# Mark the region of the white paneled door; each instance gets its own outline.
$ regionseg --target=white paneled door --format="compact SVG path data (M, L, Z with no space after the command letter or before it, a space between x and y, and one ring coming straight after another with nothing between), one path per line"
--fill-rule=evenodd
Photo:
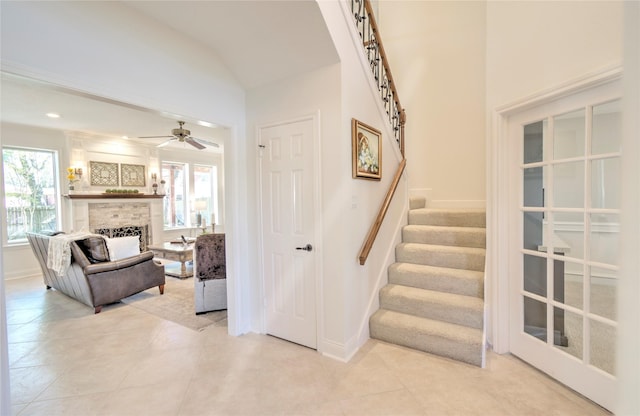
M317 345L316 284L315 268L316 256L314 237L314 140L313 118L265 127L259 129L262 234L263 238L263 261L265 308L265 325L266 333L315 349Z
M619 83L614 82L512 115L509 120L509 141L511 160L510 257L510 351L608 409L612 409L616 394L616 340L617 326L618 244L620 220L621 105Z

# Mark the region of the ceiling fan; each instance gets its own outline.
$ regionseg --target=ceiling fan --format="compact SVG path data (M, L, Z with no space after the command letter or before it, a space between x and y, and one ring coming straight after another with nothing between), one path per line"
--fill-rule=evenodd
M162 147L166 146L172 142L176 141L190 144L196 148L201 150L206 148L206 146L219 147L218 143L215 143L201 139L196 138L191 136L190 130L183 128L185 121L178 121L179 127L171 130L171 135L165 136L142 136L138 138L168 138L170 139L158 145L157 147Z

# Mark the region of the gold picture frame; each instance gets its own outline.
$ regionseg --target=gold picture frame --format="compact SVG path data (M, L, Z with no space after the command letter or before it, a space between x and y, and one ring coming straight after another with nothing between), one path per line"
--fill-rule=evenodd
M120 167L121 185L124 186L138 187L142 187L146 186L145 165L125 164L121 164Z
M370 126L355 119L352 119L352 172L353 178L357 178L373 180L381 180L382 164L382 139L380 131Z
M90 184L92 186L118 186L119 181L118 170L118 163L112 163L91 161L89 162Z

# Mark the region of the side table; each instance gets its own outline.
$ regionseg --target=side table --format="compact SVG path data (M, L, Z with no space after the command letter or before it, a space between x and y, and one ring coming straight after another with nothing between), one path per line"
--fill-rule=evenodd
M194 244L190 243L186 245L182 243L165 242L161 245L149 245L147 249L152 250L155 256L168 260L179 262L179 264L165 264L165 274L183 279L193 276L193 250Z

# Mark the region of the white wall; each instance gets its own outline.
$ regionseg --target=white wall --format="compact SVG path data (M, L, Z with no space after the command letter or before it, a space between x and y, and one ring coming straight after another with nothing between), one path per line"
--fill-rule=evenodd
M486 3L458 1L403 1L379 1L379 26L384 47L389 57L391 70L397 85L402 106L407 108L406 140L407 168L410 188L417 193L426 193L429 206L457 207L472 206L484 206L485 194L485 16Z
M488 110L548 89L599 69L614 65L620 65L622 61L622 31L623 1L574 2L568 1L554 1L550 2L530 1L504 2L490 1L486 3L486 85Z

